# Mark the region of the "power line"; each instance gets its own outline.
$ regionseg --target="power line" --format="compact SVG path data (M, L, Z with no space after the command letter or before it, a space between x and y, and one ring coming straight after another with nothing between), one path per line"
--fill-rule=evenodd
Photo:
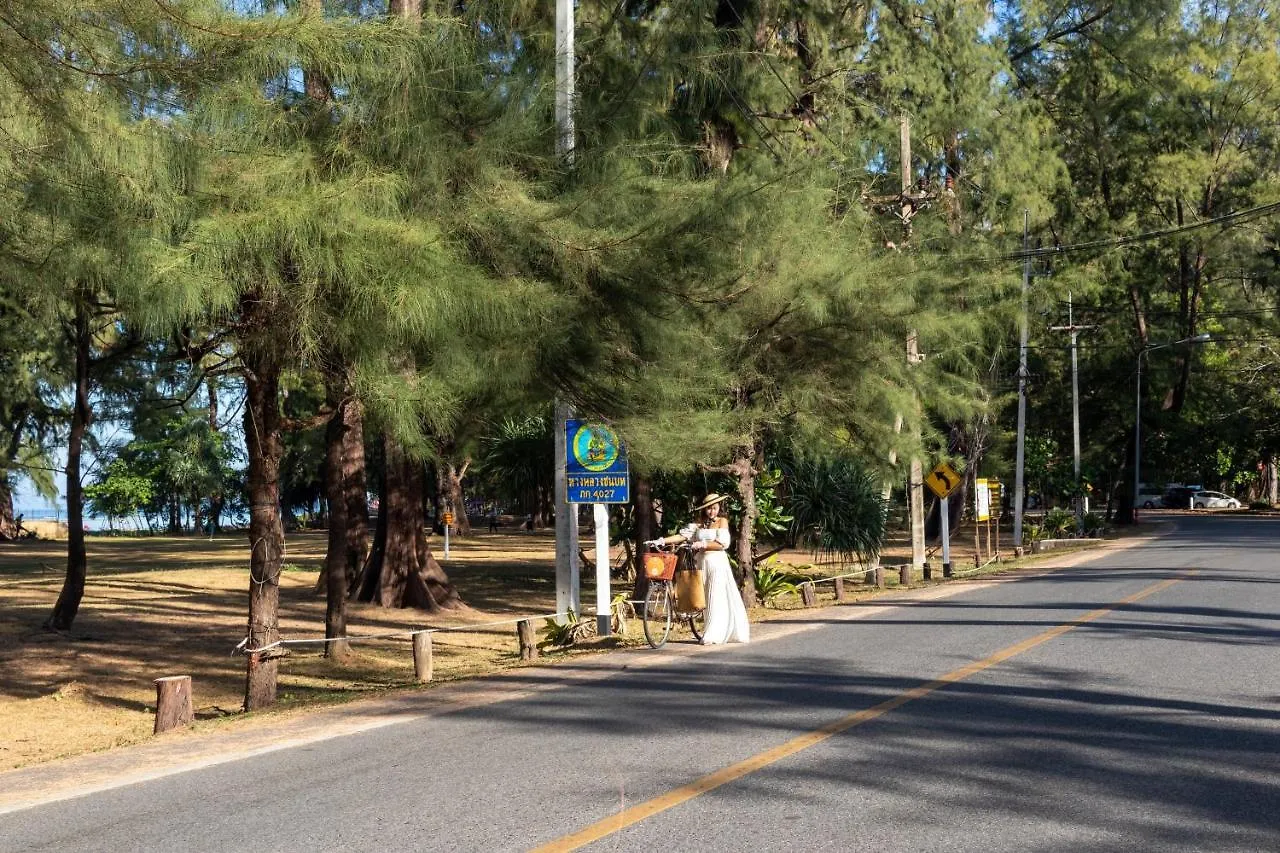
M1217 225L1236 225L1280 212L1280 201L1229 213L1194 223L1132 235L1020 251L983 259L974 259L978 262L1002 262L1047 257L1091 250L1107 250L1161 239Z

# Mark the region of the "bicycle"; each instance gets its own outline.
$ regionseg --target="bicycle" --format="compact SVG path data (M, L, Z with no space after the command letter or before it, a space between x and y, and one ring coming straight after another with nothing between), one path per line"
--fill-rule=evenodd
M659 549L646 554L643 561L644 571L649 583L642 613L643 627L646 640L653 649L661 648L666 643L675 621L686 623L695 640L701 641L705 628L705 608L691 608L680 602L676 594L675 579L677 571L686 571L695 574L691 582L696 582L696 570L693 560L693 553L687 544L680 544L672 550Z

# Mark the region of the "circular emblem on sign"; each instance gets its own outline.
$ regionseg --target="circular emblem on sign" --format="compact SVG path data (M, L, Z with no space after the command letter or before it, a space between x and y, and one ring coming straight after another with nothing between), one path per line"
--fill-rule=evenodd
M575 460L588 471L599 472L607 470L614 465L619 455L617 434L610 427L599 425L584 425L579 427L573 437L572 450Z

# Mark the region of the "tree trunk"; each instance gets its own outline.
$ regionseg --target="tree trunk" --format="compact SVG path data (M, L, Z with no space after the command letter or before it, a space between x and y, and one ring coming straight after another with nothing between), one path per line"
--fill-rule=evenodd
M206 380L206 386L208 398L208 422L211 432L215 434L219 432L218 418L219 414L218 383L216 376L209 376ZM221 487L216 487L209 496L210 504L208 519L210 531L210 536L220 531L220 517L225 501Z
M359 401L352 399L344 409L343 454L343 483L346 505L346 565L347 587L349 594L355 591L370 550L366 473L363 426L363 409Z
M348 656L351 650L347 641L346 602L350 582L348 574L347 530L349 524L345 491L345 446L347 390L340 381L331 381L327 387L328 404L334 409L326 429L325 471L328 512L327 524L328 538L324 573L326 600L325 637L331 641L325 644L325 657L340 658Z
M651 481L646 477L633 477L632 488L632 497L634 508L634 522L633 526L635 581L631 597L633 601L643 601L648 593L648 581L644 574L643 565L644 542L656 537L655 515L653 506Z
M459 536L469 536L472 531L467 513L464 490L462 483L471 461L469 457L459 466L450 461L444 463L446 498L447 505L451 506L451 510L454 516L454 528Z
M248 456L247 489L250 507L249 541L251 546L248 633L248 650L262 649L278 640L279 579L282 566L284 539L279 502L279 466L282 454L281 423L278 395L281 368L273 353L249 344L242 357L246 367L246 401L244 415L244 432ZM251 711L272 705L276 696L279 649L248 652L244 710Z
M386 481L385 475L379 494L379 505L375 532L370 553L364 565L360 581L354 595L360 602L372 602L376 594L385 556L388 527L388 509Z
M1273 507L1280 503L1280 472L1277 471L1277 457L1273 454L1269 456L1266 471L1267 486L1265 499Z
M47 630L68 630L73 623L83 596L87 572L87 561L83 517L83 500L81 480L81 460L84 438L92 419L89 398L91 339L89 307L78 299L74 324L75 378L73 415L68 440L66 476L66 492L68 523L67 569L63 587L52 612L44 624Z
M404 607L409 576L417 572L416 528L422 526L421 493L414 495L406 476L406 459L402 448L394 439L387 437L384 444L386 463L384 499L387 505L387 528L383 554L383 563L378 586L377 603L384 607Z
M1133 437L1131 433L1126 439L1124 449L1123 477L1117 496L1115 518L1115 523L1127 525L1135 523L1136 513L1134 503L1135 496L1133 492L1134 450Z
M754 526L758 513L755 495L755 481L763 455L763 448L759 441L752 446L741 446L732 465L738 479L738 489L743 509L735 537L738 566L738 578L741 594L747 607L754 606L757 602L754 580L753 551Z
M434 515L436 531L443 534L443 516L452 511L448 498L447 474L443 460L434 462L430 467L434 476L428 481L424 481L424 485L429 485L424 494L425 501L432 511L429 515Z
M462 603L443 569L434 558L426 540L424 513L424 478L421 464L409 458L393 437L384 439L385 455L385 474L380 506L379 529L374 549L375 558L369 560L359 598L376 602L383 607L417 607L431 611L461 607Z
M6 541L16 539L18 535L17 525L14 510L11 484L8 473L0 472L0 541Z

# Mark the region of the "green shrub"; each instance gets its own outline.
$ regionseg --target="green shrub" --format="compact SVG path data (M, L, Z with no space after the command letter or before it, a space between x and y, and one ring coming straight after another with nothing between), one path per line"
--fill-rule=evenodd
M1039 525L1032 523L1028 523L1023 526L1022 546L1029 546L1045 538L1045 534L1043 528Z
M1046 513L1041 523L1043 538L1052 539L1064 538L1074 533L1076 529L1075 515L1070 511L1064 508L1054 508Z
M1086 536L1093 537L1099 536L1104 532L1105 526L1105 519L1094 513L1086 513L1083 517L1083 530Z
M567 647L595 633L596 627L594 618L579 618L571 608L567 613L564 622L555 617L546 617L544 631L544 639L537 644L540 649L544 649L550 646L561 647Z
M770 563L767 562L756 567L754 574L756 592L762 602L766 605L779 596L785 594L798 592L798 586L784 573L773 567Z
M613 596L611 603L612 623L615 633L624 637L628 635L629 620L636 617L635 609L628 592L620 592Z

